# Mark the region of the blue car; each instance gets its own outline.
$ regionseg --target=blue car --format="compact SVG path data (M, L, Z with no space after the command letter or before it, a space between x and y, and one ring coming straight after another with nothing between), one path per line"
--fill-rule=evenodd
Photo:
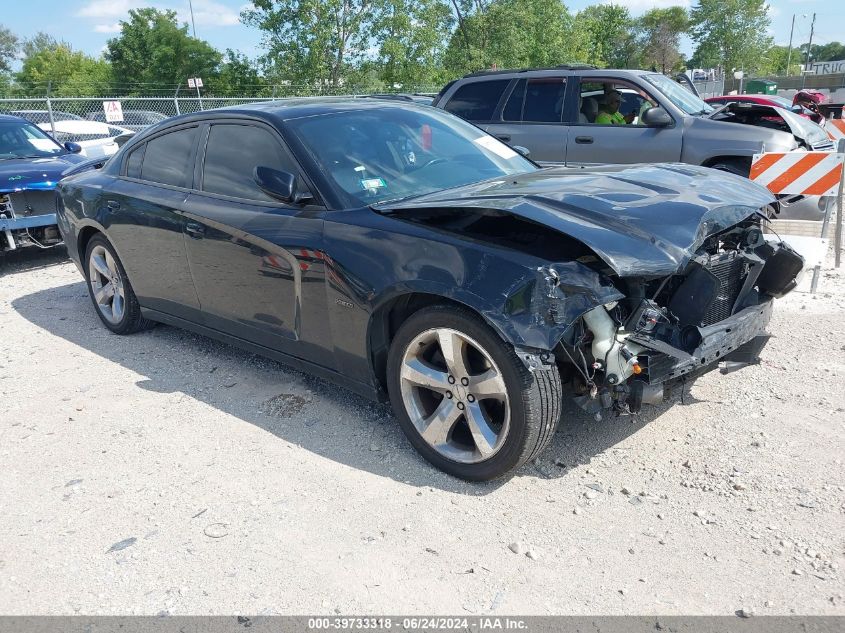
M36 126L24 119L0 114L0 253L26 246L50 247L61 243L62 239L56 224L55 186L66 171L86 161L79 153L81 148L75 143L60 144Z

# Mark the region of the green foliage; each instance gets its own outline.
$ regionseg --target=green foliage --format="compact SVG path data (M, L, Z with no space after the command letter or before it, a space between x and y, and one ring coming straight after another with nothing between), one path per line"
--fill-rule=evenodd
M115 77L123 84L184 84L189 77L199 76L206 80L216 76L223 56L205 41L189 36L187 24L178 25L175 11L161 11L151 8L129 10L129 21L121 21L121 34L107 42L106 59L111 63ZM133 92L143 92L143 86L133 86Z
M565 5L558 0L496 0L489 3L476 3L462 8L460 3L455 3L456 27L450 37L445 57L446 70L451 77L472 71L490 67L509 68L548 66L585 60L586 54L586 39L575 29L575 21Z
M635 24L630 15L628 9L623 6L612 4L595 4L587 7L578 13L575 21L577 30L586 38L587 62L601 67L620 68L632 68L640 65L640 49L635 36Z
M347 70L362 59L369 46L376 2L372 0L255 0L240 15L246 24L259 28L265 33L263 42L267 52L263 59L268 73L275 78L321 86L340 86Z
M683 62L679 49L681 35L687 31L689 23L689 17L685 8L678 6L663 9L653 9L645 13L638 21L641 45L641 61L643 66L647 68L653 68L665 74L682 70Z
M24 58L21 70L16 75L16 79L25 94L44 95L49 85L52 96L75 96L81 94L101 94L107 92L110 81L110 67L104 60L97 60L78 51L74 51L65 44L59 44L53 48L32 48L33 54Z
M744 68L747 73L755 72L764 65L765 54L771 46L773 39L766 33L772 22L768 14L768 6L764 0L698 0L698 4L690 10L690 35L698 46L690 63L697 67L711 67L720 66L728 72Z
M835 61L845 59L845 44L838 42L832 42L825 44L813 44L811 51L811 62ZM808 43L804 43L799 47L798 52L793 51L793 58L798 54L800 58L800 63L805 63Z
M234 96L241 95L272 96L269 94L257 94L262 91L259 85L263 83L258 67L245 55L231 49L227 49L224 58L216 78L209 82L209 88L217 96Z
M11 71L11 63L14 59L18 51L20 43L16 35L10 30L4 26L0 25L0 73L4 74Z

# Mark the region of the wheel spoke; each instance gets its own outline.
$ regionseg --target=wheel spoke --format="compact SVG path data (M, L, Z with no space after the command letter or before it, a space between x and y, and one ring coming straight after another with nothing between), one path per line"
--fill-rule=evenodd
M447 373L439 370L419 358L413 358L404 362L401 371L401 378L413 384L414 386L421 387L443 393L450 389Z
M473 375L469 376L469 384L466 390L479 399L489 398L504 399L507 393L504 381L500 374L496 370L492 368L481 374Z
M462 338L452 331L446 330L440 330L437 332L439 345L448 369L451 374L456 377L467 376L467 371L464 355L465 351L465 343Z
M444 398L436 409L429 417L422 421L423 429L421 433L424 439L434 446L443 445L447 443L450 432L454 426L461 414L455 405L453 400L449 400Z
M114 295L114 289L110 281L109 282L97 288L94 289L94 296L97 303L101 305L105 305L107 300Z
M105 260L107 265L110 272L110 276L113 276L117 271L117 267L113 258L111 254L107 251L105 251Z
M497 435L490 426L483 411L477 402L468 405L465 411L465 417L474 441L478 450L482 457L486 457L494 452L497 439Z
M94 268L102 275L107 278L111 278L111 272L106 261L102 256L98 255L93 255L91 258L91 262Z
M122 317L123 311L123 298L118 294L114 294L111 307L112 312L112 316L115 321L119 321Z

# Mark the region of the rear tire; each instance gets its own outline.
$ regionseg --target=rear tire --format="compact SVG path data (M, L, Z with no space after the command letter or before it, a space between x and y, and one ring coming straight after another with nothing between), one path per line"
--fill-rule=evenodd
M142 317L140 306L122 264L110 243L101 233L91 238L87 245L84 262L84 268L89 294L100 319L109 330L117 334L130 334L152 327L155 323Z
M561 411L562 383L556 366L530 372L516 354L512 346L506 343L478 316L463 308L441 305L420 310L403 323L391 344L387 368L387 384L392 406L404 433L423 457L440 469L454 476L471 481L484 481L504 476L536 457L550 442L557 427Z

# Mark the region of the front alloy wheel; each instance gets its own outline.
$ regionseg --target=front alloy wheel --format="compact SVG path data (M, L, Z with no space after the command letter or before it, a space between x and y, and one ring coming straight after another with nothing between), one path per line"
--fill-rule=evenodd
M561 385L556 366L530 373L511 348L477 316L465 309L449 306L435 306L418 311L401 326L392 342L388 362L388 388L394 409L408 438L426 459L450 474L470 480L487 480L506 474L535 456L551 440L560 411Z

